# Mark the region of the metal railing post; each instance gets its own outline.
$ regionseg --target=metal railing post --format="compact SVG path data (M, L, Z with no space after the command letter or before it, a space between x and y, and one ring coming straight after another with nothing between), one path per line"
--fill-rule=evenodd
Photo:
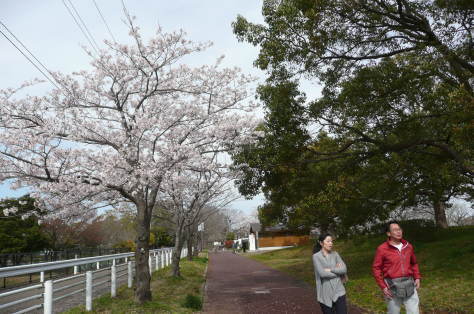
M155 255L155 270L159 270L159 256L156 252Z
M77 275L78 273L78 266L74 266L74 275ZM75 258L76 259L78 259L78 255L76 253Z
M111 267L111 297L116 297L116 266L114 265L112 266Z
M149 256L149 269L150 277L152 274L152 258L153 257Z
M44 314L52 314L53 312L53 281L51 280L47 280L44 284Z
M96 267L98 271L100 268L100 262L97 262Z
M44 271L40 272L40 282L43 283L44 281Z
M92 275L92 271L87 271L86 274L86 311L92 311L92 283L93 279Z
M133 276L132 263L130 260L128 263L128 288L132 288L133 280Z

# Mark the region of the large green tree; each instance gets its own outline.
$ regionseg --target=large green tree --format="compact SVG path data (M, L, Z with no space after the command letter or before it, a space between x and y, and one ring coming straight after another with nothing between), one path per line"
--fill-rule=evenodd
M465 1L390 0L366 0L362 1L344 0L266 0L263 5L264 25L254 24L239 16L234 25L234 31L240 40L244 40L260 47L260 53L255 65L269 72L269 82L281 76L292 77L303 74L311 80L318 80L323 83L328 93L337 93L344 82L351 79L356 72L379 63L386 58L410 59L411 67L421 67L420 73L449 88L449 102L457 104L458 124L450 130L450 143L423 138L416 141L401 138L398 145L389 147L393 150L405 150L408 146L418 149L430 147L456 162L461 173L472 176L474 172L472 147L474 130L473 82L474 70L474 48L472 36L474 19L473 2ZM377 149L385 149L383 142Z
M42 232L38 220L44 213L35 207L34 203L34 199L28 196L24 196L17 199L5 199L0 202L0 253L8 253L31 252L38 251L48 247L48 242L47 238ZM30 215L34 213L37 215Z
M351 1L267 0L262 7L266 25L252 24L240 16L233 25L238 38L260 46L260 53L255 65L268 72L267 84L259 92L268 110L264 128L264 139L243 151L235 159L243 171L245 180L239 181L241 192L248 194L262 186L268 202L259 210L262 218L296 221L316 221L337 222L358 223L387 215L393 208L414 206L429 203L433 206L438 225L447 226L443 208L452 196L469 196L473 176L474 122L472 77L474 73L472 36L473 12L470 3L465 1L385 1L381 0ZM311 80L322 82L324 86L322 98L305 103L297 89L297 78L302 75ZM298 98L297 114L288 119L275 117L290 115ZM292 90L280 82L292 82ZM321 132L328 135L325 140L320 136ZM305 135L292 137L290 133Z
M431 66L417 63L419 58L409 55L402 58L398 56L390 59L385 59L377 65L357 70L353 77L342 82L337 92L325 90L322 98L311 104L311 116L329 129L334 136L342 143L338 150L331 152L333 156L350 155L357 156L360 162L373 162L374 156L385 157L397 171L397 186L406 199L411 199L414 204L430 203L433 207L437 224L442 227L448 227L444 211L446 204L452 196L465 197L471 195L472 176L455 160L443 152L444 148L455 149L466 152L465 156L470 155L474 149L473 142L459 141L458 132L471 122L469 116L465 114L463 103L453 96L456 92L453 87L430 76ZM315 155L321 155L320 151L315 150Z

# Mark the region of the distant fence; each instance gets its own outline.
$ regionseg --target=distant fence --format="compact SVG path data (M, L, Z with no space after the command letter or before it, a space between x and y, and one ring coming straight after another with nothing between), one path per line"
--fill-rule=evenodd
M285 235L281 236L259 236L258 243L259 241L259 247L278 247L287 246L302 245L306 244L310 242L310 237L307 235Z
M73 248L75 249L70 249L58 251L48 251L48 250L36 252L7 253L0 253L0 267L5 267L36 263L57 261L70 259L78 257L84 257L97 256L129 252L129 248Z
M40 283L35 285L6 292L0 293L0 313L25 313L30 311L42 309L45 314L49 314L53 312L54 303L78 294L83 294L87 312L92 310L92 304L93 288L101 286L110 286L110 292L112 297L116 296L117 287L120 279L127 281L128 287L132 287L134 275L133 259L134 253L125 253L102 256L90 257L36 264L0 268L0 277L7 277L40 273ZM155 270L168 266L171 262L171 258L173 249L169 248L150 251L149 262L150 274ZM73 267L75 275L55 280L45 280L44 274L49 271ZM111 267L101 268L103 262L111 262ZM90 269L84 273L80 273L80 266ZM187 250L183 249L181 258L187 257Z

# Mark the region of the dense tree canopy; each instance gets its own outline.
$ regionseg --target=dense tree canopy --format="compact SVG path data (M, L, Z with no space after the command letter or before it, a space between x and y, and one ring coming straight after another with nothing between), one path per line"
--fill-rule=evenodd
M44 212L35 206L35 200L27 196L16 199L7 199L0 201L0 253L7 253L30 252L39 251L48 247L48 239L42 231L39 222L44 214Z
M260 88L260 95L267 109L267 118L263 127L264 136L258 143L241 151L234 159L245 175L239 183L241 192L251 195L261 187L269 202L261 208L261 216L309 223L349 225L386 217L395 208L429 203L436 208L443 208L451 197L470 197L474 172L474 117L473 102L474 50L472 38L474 15L473 6L467 1L389 0L350 1L268 0L263 5L264 25L253 24L240 15L234 24L234 31L238 38L260 47L260 53L255 64L268 72L266 86ZM322 97L305 101L298 84L301 77L323 85ZM442 209L435 211L438 224L445 227L446 220ZM275 120L279 115L290 114L291 118ZM299 102L297 112L292 111L295 102Z

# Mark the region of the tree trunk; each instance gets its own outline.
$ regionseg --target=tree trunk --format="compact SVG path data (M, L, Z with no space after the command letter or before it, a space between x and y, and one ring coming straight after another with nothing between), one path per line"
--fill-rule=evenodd
M192 261L193 257L193 244L194 242L193 235L191 232L191 227L188 228L187 237L187 247L188 251L187 260Z
M435 216L435 222L437 226L444 229L448 228L448 226L445 209L446 205L443 201L437 200L436 199L433 203L434 212Z
M193 257L198 257L199 253L200 249L199 251L200 239L199 234L203 235L202 234L202 231L201 233L197 232L194 238L193 244L194 244L192 253ZM202 251L202 248L201 249Z
M135 301L141 304L151 300L150 280L151 280L148 261L149 257L150 220L150 217L146 205L143 203L137 205L137 219L136 224L137 236L136 241L135 262L136 280Z
M180 277L181 276L180 271L180 259L181 253L183 246L183 236L182 227L178 227L176 231L175 243L175 247L173 251L172 258L172 267L171 265L172 272L172 276L176 277Z

